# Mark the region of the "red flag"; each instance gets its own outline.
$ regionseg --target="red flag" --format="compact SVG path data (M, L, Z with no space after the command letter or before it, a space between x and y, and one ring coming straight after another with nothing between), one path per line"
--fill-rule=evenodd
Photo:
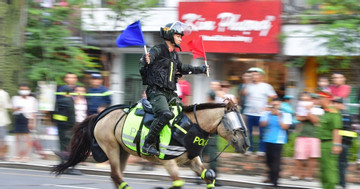
M195 59L199 57L204 57L204 58L206 62L206 56L203 44L203 41L201 35L198 39L192 40L188 42L189 47L193 54L193 59Z

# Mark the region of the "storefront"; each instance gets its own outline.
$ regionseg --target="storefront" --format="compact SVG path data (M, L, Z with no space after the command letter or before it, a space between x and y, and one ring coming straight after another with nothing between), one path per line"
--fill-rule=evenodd
M276 58L281 51L281 47L278 39L280 35L281 21L280 17L281 13L281 1L276 0L272 1L253 1L231 2L180 2L178 10L179 14L179 20L191 26L193 32L188 36L183 37L182 45L183 52L192 52L187 44L192 40L196 40L201 35L203 39L203 44L211 70L210 78L218 80L228 80L236 87L241 81L241 75L246 72L249 68L254 66L263 68L266 72L265 81L271 84L280 96L284 95L287 76L287 70L284 62ZM204 100L204 87L200 86L201 89L194 88L194 102ZM197 63L203 63L203 60L197 60ZM199 85L195 79L194 84Z

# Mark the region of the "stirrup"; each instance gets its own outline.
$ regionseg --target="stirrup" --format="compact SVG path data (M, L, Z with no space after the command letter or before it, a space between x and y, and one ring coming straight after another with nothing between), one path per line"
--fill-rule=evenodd
M155 144L151 144L147 147L144 145L142 148L143 152L149 155L153 155L158 156L160 155L160 153L156 148Z

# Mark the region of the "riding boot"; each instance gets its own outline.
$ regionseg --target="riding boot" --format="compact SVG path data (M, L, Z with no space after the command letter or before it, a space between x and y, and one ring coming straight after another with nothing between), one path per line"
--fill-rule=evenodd
M168 111L164 111L160 116L153 121L150 127L150 130L147 136L146 136L144 144L142 148L142 151L150 155L154 155L159 156L160 152L157 150L156 145L157 138L159 133L163 128L165 125L169 123L169 119L170 121L174 116L174 114L172 112Z

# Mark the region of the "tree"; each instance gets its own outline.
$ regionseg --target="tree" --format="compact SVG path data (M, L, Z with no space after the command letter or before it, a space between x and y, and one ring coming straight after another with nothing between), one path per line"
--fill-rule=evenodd
M39 2L30 1L28 11L28 19L26 31L25 54L25 67L26 71L25 77L35 86L37 81L56 81L59 85L64 84L62 78L67 72L71 72L81 76L86 68L92 65L90 59L84 51L84 49L92 47L82 45L71 40L71 30L74 26L69 24L79 23L78 18L72 16L79 8L81 4L81 1L68 1L63 4L53 5L52 7L46 8L42 7Z
M26 0L19 0L5 1L1 0L0 3L0 78L4 84L0 87L8 91L12 95L16 93L18 87L17 86L20 81L21 68L23 64L23 43L24 39L23 36L25 24L26 8Z
M360 67L358 66L360 51L360 0L344 0L340 1L336 0L310 0L310 3L319 9L306 12L308 16L303 17L303 21L317 23L316 29L317 37L326 39L323 44L328 50L331 55L325 56L317 57L319 63L318 72L327 72L332 68L351 68L355 71L359 82L360 71Z

